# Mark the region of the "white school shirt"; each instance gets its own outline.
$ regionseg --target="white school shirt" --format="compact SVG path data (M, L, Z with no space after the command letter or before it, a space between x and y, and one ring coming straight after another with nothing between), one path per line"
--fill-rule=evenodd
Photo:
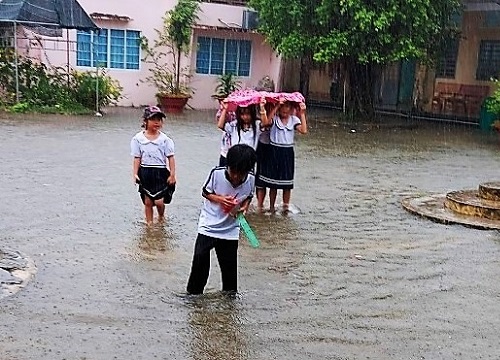
M237 127L237 120L225 124L224 129L225 133L229 135L230 140L230 144L229 148L237 144L245 144L251 146L255 150L256 150L261 132L261 121L257 120L255 125L256 127L255 135L252 127L245 129L240 129L239 134Z
M226 157L228 151L231 144L230 139L230 134L229 134L224 131L221 139L220 154L221 156ZM233 121L236 119L236 115L234 111L227 111L226 114L226 124L229 122ZM216 115L217 122L218 121L222 112L222 104L221 106L217 112Z
M174 141L161 131L159 135L155 140L147 139L144 131L140 131L131 139L131 154L132 156L141 158L141 166L148 167L165 167L170 171L169 165L166 158L174 155Z
M273 118L270 133L270 138L271 144L279 146L293 146L294 140L295 129L297 125L301 124L300 119L294 115L290 116L287 125L283 124L283 123L278 115Z
M230 135L224 131L222 135L221 141L220 154L221 156L226 157L227 157L227 153L229 149L230 145Z
M224 212L220 204L208 200L204 198L202 209L199 217L198 228L198 233L215 238L227 240L238 240L240 227L238 222L234 217L229 214ZM214 194L226 196L235 196L240 204L247 199L252 199L255 183L255 178L253 173L249 173L243 183L235 187L230 182L226 174L226 167L214 167L210 173L202 189L203 193L208 194Z

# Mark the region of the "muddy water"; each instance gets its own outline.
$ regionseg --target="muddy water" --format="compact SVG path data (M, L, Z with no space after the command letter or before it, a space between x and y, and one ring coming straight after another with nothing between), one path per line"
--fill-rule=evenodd
M291 201L302 212L287 217L249 214L249 220L260 237L262 249L252 249L244 240L240 245L240 293L235 300L219 295L219 269L213 263L206 296L192 299L182 296L188 275L200 203L200 187L210 168L217 162L219 135L210 112L193 112L170 118L165 127L177 144L178 186L165 223L146 229L142 223L142 207L131 178L130 137L139 129L138 110L115 109L103 118L26 117L12 116L0 121L0 150L2 154L0 246L20 251L34 260L39 270L34 280L22 291L0 302L0 358L5 359L468 359L498 359L500 319L500 233L432 223L403 211L399 201L406 196L478 187L478 183L500 179L500 158L498 138L471 128L420 123L393 127L343 126L325 112L310 113L311 133L298 140L296 186Z

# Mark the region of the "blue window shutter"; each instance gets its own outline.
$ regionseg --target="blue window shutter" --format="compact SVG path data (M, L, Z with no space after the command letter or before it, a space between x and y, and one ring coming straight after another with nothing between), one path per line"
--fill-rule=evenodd
M214 74L219 75L223 74L224 67L225 39L213 38L211 46L211 64L210 74Z
M140 32L138 31L126 30L126 69L139 69L140 59Z
M238 50L238 40L228 40L230 39L226 40L226 48L225 65L225 69L224 73L226 74L231 73L237 75L237 68L239 55Z
M87 31L77 31L77 43L76 66L91 66L91 33Z
M95 32L77 31L77 58L76 65L92 67L96 66L123 69L129 69L138 70L140 65L140 56L141 52L140 47L140 32L132 30L106 29L101 29Z
M197 45L196 66L196 73L204 74L208 74L210 69L210 45L211 41L210 38L204 37L198 37Z
M239 59L238 76L249 76L250 74L251 52L251 41L245 40L241 40L239 43Z
M110 68L116 68L121 69L125 68L125 58L124 60L125 54L125 30L110 30L110 49L109 64Z
M101 29L96 32L98 33L94 32L93 37L93 62L92 66L108 67L107 61L108 57L108 46L107 42L108 34L108 29Z
M230 73L240 76L249 76L251 63L251 41L245 40L224 39L220 38L198 37L197 42L196 69L196 73L219 75Z

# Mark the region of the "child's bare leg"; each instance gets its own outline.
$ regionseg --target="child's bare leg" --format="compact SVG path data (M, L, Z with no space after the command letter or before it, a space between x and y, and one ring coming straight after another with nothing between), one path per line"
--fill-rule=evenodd
M291 196L291 189L284 189L283 192L283 210L286 211L289 209L290 200Z
M262 188L258 188L256 189L257 203L257 207L258 211L262 211L265 198L266 194L266 188L264 187Z
M160 200L155 200L155 204L157 209L159 220L159 221L163 221L164 219L165 207L165 203L164 205L163 199L158 199Z
M147 196L146 195L144 204L145 206L145 211L146 223L147 225L151 225L153 222L153 211L154 201L152 200Z
M272 187L269 191L270 209L271 212L274 212L275 210L275 205L277 194L277 189L273 189Z

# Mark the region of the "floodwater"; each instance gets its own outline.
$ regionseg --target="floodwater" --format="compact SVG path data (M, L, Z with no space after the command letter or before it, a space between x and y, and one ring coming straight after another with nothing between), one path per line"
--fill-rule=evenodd
M165 127L176 143L178 185L164 225L156 225L148 230L143 224L142 204L132 182L129 140L139 129L140 109L113 109L104 117L6 116L0 121L1 185L0 247L19 251L34 260L39 271L25 289L0 301L0 358L8 360L33 359L252 359L500 359L500 234L496 231L482 231L455 225L445 226L409 214L399 205L403 197L478 187L480 182L500 180L500 143L495 134L485 134L474 128L417 122L409 126L404 118L391 126L372 127L362 124L343 126L327 111L310 112L310 134L298 139L296 147L296 186L291 200L300 213L287 216L249 214L248 218L263 246L254 250L242 238L239 254L239 294L235 299L220 295L220 273L214 260L206 295L194 299L183 295L189 271L201 199L200 188L211 167L217 163L220 134L215 126L212 112L187 111L183 116L170 116Z

